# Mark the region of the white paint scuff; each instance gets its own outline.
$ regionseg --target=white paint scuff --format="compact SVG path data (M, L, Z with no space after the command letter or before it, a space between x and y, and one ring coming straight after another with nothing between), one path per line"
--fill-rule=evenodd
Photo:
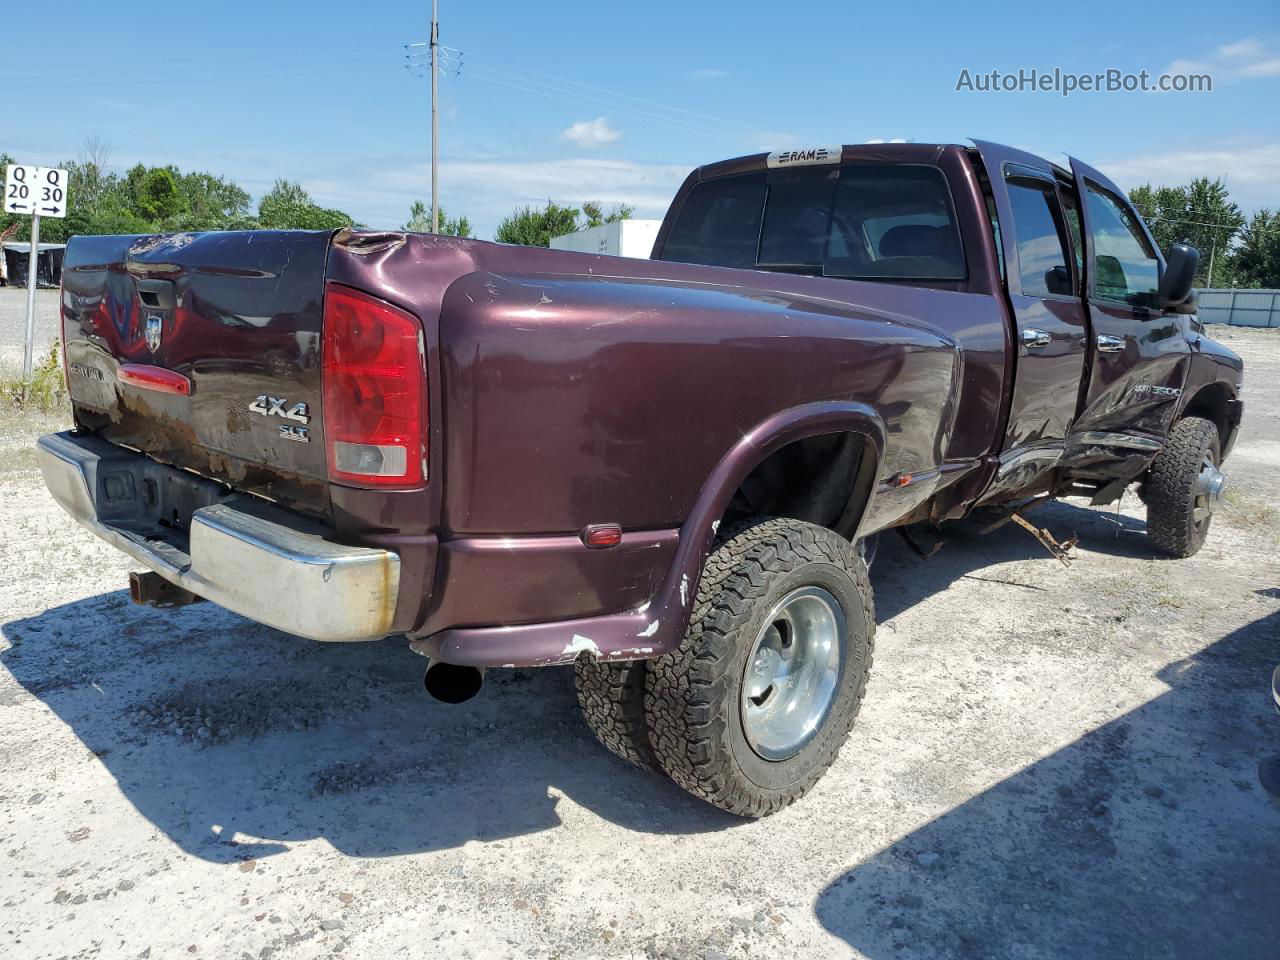
M642 631L636 634L637 637L647 638L653 636L658 630L660 622L659 620L654 620Z
M687 575L682 575L680 587L681 602L683 607L687 607L689 582L689 579Z
M562 652L562 656L567 657L574 657L581 653L585 652L595 656L600 656L601 652L599 648L595 642L589 638L578 634L574 634L570 643L566 645Z

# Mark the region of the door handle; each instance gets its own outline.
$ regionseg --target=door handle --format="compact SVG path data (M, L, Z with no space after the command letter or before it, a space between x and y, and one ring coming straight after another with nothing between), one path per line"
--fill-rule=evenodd
M1106 335L1097 335L1096 342L1098 351L1110 353L1122 351L1126 343L1124 338Z
M1020 337L1023 346L1029 349L1033 349L1045 347L1049 345L1051 341L1051 337L1049 333L1035 329L1029 328L1022 331Z

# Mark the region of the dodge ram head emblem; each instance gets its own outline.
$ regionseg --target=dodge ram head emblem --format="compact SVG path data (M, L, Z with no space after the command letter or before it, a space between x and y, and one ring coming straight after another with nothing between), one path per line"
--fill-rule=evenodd
M160 345L163 333L163 321L161 316L157 315L150 315L146 317L145 330L145 337L148 348L153 354L157 351Z

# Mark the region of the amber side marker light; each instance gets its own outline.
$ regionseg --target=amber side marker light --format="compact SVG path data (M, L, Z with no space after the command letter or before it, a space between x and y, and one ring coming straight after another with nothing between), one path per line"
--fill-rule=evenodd
M413 487L422 485L427 452L424 429L426 422L425 373L419 347L421 326L414 316L383 301L343 286L327 283L323 311L323 417L329 476L335 482L356 486Z
M621 543L622 533L620 526L616 524L595 524L585 527L580 536L586 546L593 548L606 548L616 546Z

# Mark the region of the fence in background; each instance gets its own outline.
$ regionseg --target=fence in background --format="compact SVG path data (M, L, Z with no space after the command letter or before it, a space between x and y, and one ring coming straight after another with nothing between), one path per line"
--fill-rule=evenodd
M1241 326L1260 327L1280 327L1280 289L1217 288L1199 290L1198 317L1202 323L1222 323Z

